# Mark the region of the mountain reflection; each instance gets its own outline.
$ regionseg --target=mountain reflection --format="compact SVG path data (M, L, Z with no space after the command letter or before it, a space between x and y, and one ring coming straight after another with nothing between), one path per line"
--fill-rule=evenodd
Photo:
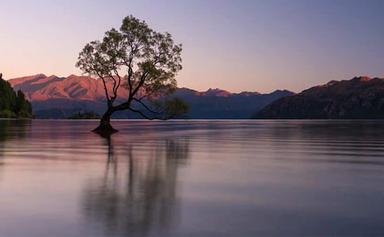
M147 146L143 152L141 145L137 143L129 144L117 152L111 137L104 137L104 141L108 152L105 169L104 173L100 177L89 184L85 189L83 200L83 209L88 222L95 224L106 232L108 236L118 235L129 236L145 236L151 233L166 233L167 228L176 220L175 216L177 207L177 173L178 167L189 157L189 143L187 139L180 139L176 140L170 139L160 140L156 140L153 146Z

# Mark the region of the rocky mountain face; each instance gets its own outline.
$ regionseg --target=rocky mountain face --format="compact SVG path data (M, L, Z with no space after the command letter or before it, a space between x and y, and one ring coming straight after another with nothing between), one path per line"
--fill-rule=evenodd
M356 77L350 80L336 81L331 81L325 85L317 86L305 90L298 94L278 99L264 108L255 115L256 118L301 119L375 119L384 118L384 79L363 77Z
M81 76L71 75L67 77L47 76L42 74L32 76L17 78L9 80L9 81L15 89L23 91L28 99L32 102L35 116L42 118L63 118L68 117L79 112L88 111L99 113L103 113L106 108L103 84L101 80L85 76ZM250 118L254 112L259 110L276 99L293 94L294 93L284 90L278 90L269 94L262 94L255 92L232 93L219 89L210 89L204 92L200 92L186 88L178 88L174 95L185 101L191 108L185 118ZM132 114L125 112L120 112L114 116L121 118L138 118L136 114ZM126 89L121 87L118 94L118 100L123 100L128 93ZM113 84L107 84L108 89L111 90Z
M67 77L58 77L53 75L48 77L42 73L37 75L24 77L8 80L16 90L22 90L28 98L33 101L44 101L54 99L78 100L87 101L103 101L105 97L104 94L104 89L102 81L85 76L81 76L71 75ZM123 86L119 91L118 97L122 97L128 92ZM109 90L112 90L112 82L107 85Z

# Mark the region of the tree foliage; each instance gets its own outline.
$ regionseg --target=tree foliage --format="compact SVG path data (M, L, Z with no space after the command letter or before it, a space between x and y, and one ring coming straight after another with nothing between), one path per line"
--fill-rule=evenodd
M0 117L10 118L13 117L25 118L32 117L32 107L30 101L26 100L25 96L23 92L19 90L19 91L15 92L11 86L10 83L2 79L2 75L0 73Z
M182 45L174 43L171 34L167 33L160 33L153 30L146 23L132 16L125 17L119 30L113 28L105 33L104 38L100 41L93 41L87 44L80 53L76 64L83 72L99 78L103 81L104 88L108 109L102 118L110 116L113 112L121 110L130 110L140 114L144 117L150 119L167 119L186 112L187 106L177 99L166 99L166 96L172 93L176 88L177 84L175 78L176 74L182 69L181 60ZM118 90L123 86L127 88L128 93L123 101L118 101Z

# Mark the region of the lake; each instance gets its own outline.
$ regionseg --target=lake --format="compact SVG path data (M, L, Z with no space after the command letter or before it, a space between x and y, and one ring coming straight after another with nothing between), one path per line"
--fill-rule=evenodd
M26 121L0 120L0 236L5 237L138 236L268 236L272 235L295 236L319 236L384 235L384 121L269 120L206 120L157 122L134 120L113 121L114 126L121 131L111 137L101 137L89 131L97 125L97 121L41 120Z

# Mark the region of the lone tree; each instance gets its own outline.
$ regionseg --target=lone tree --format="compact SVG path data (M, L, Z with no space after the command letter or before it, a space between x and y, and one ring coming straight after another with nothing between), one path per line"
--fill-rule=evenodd
M173 118L186 112L188 108L182 101L176 98L168 99L169 95L175 90L177 84L175 78L176 74L182 69L180 56L182 49L181 44L175 44L170 33L160 33L153 30L146 23L132 16L128 16L123 21L120 30L112 29L106 32L102 41L93 41L87 44L79 54L78 60L76 64L83 72L101 79L104 87L107 109L101 118L99 126L93 130L94 132L106 134L117 132L110 124L110 119L113 113L117 111L128 110L137 113L147 119L159 119L163 120ZM125 87L128 92L124 99L118 97L118 92L121 87Z

